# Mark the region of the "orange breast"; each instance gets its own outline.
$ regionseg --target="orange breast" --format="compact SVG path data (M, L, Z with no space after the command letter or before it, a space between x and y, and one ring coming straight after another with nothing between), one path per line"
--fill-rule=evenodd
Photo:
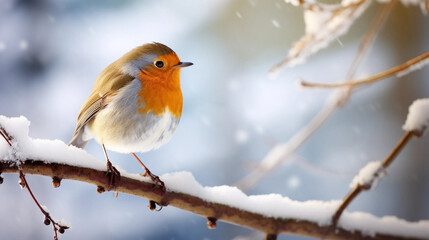
M167 108L176 119L181 116L183 104L183 99L180 87L180 69L172 69L169 71L157 74L148 74L144 69L139 75L142 86L142 88L138 93L140 97L138 101L139 104L144 103L142 107L138 108L138 112L147 114L147 113L151 112L155 115L160 115L166 112Z

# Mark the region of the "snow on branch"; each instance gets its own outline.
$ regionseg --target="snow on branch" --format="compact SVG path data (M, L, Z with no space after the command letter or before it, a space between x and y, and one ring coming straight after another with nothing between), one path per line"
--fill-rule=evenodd
M304 8L305 35L301 39L294 43L285 59L273 67L270 71L271 76L276 76L280 70L286 67L292 67L298 64L305 62L306 58L322 49L326 47L334 40L347 33L350 28L353 24L362 14L368 7L372 1L368 0L344 0L337 4L326 4L313 0L285 0L285 2L290 4ZM403 5L420 5L422 12L426 14L429 10L429 0L400 0ZM379 3L393 5L397 0L378 0ZM415 65L412 67L418 67L421 65ZM415 69L409 68L409 72ZM427 63L426 61L421 64ZM402 73L407 74L407 72Z
M353 188L357 185L361 185L369 189L373 189L377 186L378 180L385 176L385 169L383 166L381 161L372 161L374 162L370 162L364 167L359 171L358 175L355 176L350 184L350 187Z
M403 129L406 131L414 132L417 134L422 135L424 131L428 128L429 124L429 98L424 98L426 99L420 99L416 100L410 105L409 110L405 124L403 125Z
M342 202L333 216L332 221L335 226L342 216L343 212L354 199L362 192L368 190L374 189L381 178L385 176L386 169L393 161L396 157L406 145L413 136L416 136L415 132L411 131L407 131L397 144L382 162L378 161L370 162L359 171L358 175L355 176L350 185L352 189L345 197Z
M312 136L338 108L345 105L353 91L353 87L343 88L333 92L326 100L324 105L319 112L315 115L311 121L296 133L286 142L276 144L261 161L258 167L236 183L239 188L245 190L253 186L272 171L283 162L290 158L290 157L306 140ZM389 14L392 8L393 2L386 4L380 9L360 43L359 50L352 63L348 71L347 78L351 78L355 73L357 67L361 62L369 47L374 40L377 33L380 29L383 23ZM306 4L310 1L297 1L297 4L304 3ZM319 4L311 0L311 3Z
M346 33L354 22L368 7L371 1L367 0L349 1L344 1L340 4L325 4L317 3L314 1L293 1L287 0L285 1L291 3L294 5L298 5L302 4L305 10L304 11L305 30L306 34L297 42L291 48L286 59L279 63L270 70L270 75L275 76L283 67L290 67L304 62L307 57L328 46L331 41Z
M429 220L422 220L418 222L409 222L390 216L379 218L367 213L357 212L345 212L335 228L331 223L331 217L341 201L311 201L299 202L277 194L260 195L248 196L235 187L226 186L204 187L199 184L190 173L185 172L165 174L160 178L165 182L167 191L163 192L152 183L149 179L138 174L131 174L121 170L121 178L116 188L111 190L146 198L163 206L169 205L183 209L202 216L209 219L209 226L214 227L217 219L223 221L261 231L272 237L281 233L289 233L310 236L318 238L341 239L429 239ZM0 172L7 173L17 173L21 170L27 174L34 174L48 176L58 179L67 179L85 182L107 189L109 183L103 162L95 159L83 150L74 147L70 147L58 140L31 139L28 135L29 122L24 117L16 118L7 118L0 115L0 127L16 140L16 145L12 147L0 140ZM20 165L16 164L15 156L19 156Z

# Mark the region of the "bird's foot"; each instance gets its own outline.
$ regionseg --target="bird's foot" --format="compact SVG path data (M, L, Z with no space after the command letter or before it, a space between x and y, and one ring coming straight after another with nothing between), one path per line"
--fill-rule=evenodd
M106 165L107 165L107 169L106 176L108 177L109 181L109 189L111 189L115 188L118 183L120 179L120 172L112 165L110 161L108 161Z
M140 175L147 177L150 177L153 182L154 182L155 186L156 187L157 187L161 188L164 193L166 190L166 188L164 182L156 175L152 173L148 169L145 171L146 172Z

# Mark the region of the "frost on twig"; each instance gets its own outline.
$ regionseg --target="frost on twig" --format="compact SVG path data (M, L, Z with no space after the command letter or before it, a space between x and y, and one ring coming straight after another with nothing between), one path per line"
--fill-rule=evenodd
M407 119L403 127L406 132L401 139L385 159L381 162L371 162L366 165L353 180L351 184L352 189L343 200L332 218L333 225L337 225L338 222L343 212L352 201L363 191L374 188L377 184L378 180L385 175L385 170L392 162L413 136L421 136L427 128L429 124L429 98L424 99L419 99L413 102L413 103L409 108Z
M420 99L416 100L410 105L409 110L405 124L403 125L403 129L406 131L413 132L418 135L422 135L429 125L429 98L424 98L426 99Z
M270 74L274 76L284 67L290 67L304 62L307 57L323 48L327 47L329 43L347 32L353 23L368 7L371 1L367 0L360 0L356 1L344 1L340 4L328 4L316 3L312 1L285 1L296 5L302 2L304 8L305 33L306 33L299 41L295 43L289 51L287 58L275 66L270 70Z
M385 175L385 170L393 161L396 157L407 144L412 137L422 133L415 130L425 129L429 122L429 99L424 99L425 101L416 100L417 104L413 107L414 103L410 108L410 113L408 114L407 123L410 118L409 128L405 127L403 128L407 131L397 144L382 162L371 162L366 165L353 180L350 186L352 189L345 197L332 218L332 224L336 226L343 212L352 201L363 191L372 189L376 186L378 181ZM423 112L426 114L421 114Z
M399 77L401 77L406 75L414 71L419 70L424 67L424 66L429 64L429 51L419 56L422 56L422 59L418 61L414 62L410 62L411 60L405 63L405 64L409 65L405 69L401 71L396 74Z
M381 161L372 161L374 162L369 162L366 166L361 169L358 174L353 179L350 185L351 189L358 185L364 186L365 188L369 189L373 189L377 186L378 180L385 176L385 169L383 166Z
M305 35L299 41L295 42L289 52L287 57L282 61L273 67L270 71L270 75L275 77L282 68L293 66L304 62L307 57L328 46L331 42L347 32L356 19L366 10L372 1L368 0L344 0L337 4L325 4L312 0L285 0L285 2L296 6L300 6L304 8ZM406 6L411 5L419 5L425 15L429 12L429 0L401 0L401 3ZM396 0L378 0L379 3L385 4L397 2Z

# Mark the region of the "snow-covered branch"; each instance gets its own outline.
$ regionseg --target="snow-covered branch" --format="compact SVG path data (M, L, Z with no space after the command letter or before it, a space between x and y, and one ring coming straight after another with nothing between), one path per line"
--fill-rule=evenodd
M362 168L352 181L350 185L352 189L346 196L337 210L333 217L333 221L334 225L338 222L343 212L354 199L362 192L368 190L374 189L381 178L385 176L386 169L414 135L414 132L406 132L405 134L387 157L382 161L376 161L370 162Z
M368 0L344 0L336 4L324 4L317 1L309 0L285 0L285 2L290 3L295 6L301 6L304 10L305 34L301 39L294 43L285 59L273 67L270 71L271 76L276 76L278 72L287 67L291 67L304 62L311 55L328 46L332 41L345 34L346 34L355 21L367 10L372 1ZM402 0L401 3L405 5L420 5L423 13L427 13L429 8L428 0ZM391 8L398 1L392 0L378 0L379 4L384 4Z
M422 99L418 99L416 100L410 105L409 110L406 121L403 126L403 129L406 131L413 132L418 135L423 135L424 131L428 129L429 125L429 98L426 98Z
M162 176L163 180L168 188L165 194L153 184L142 179L135 175L123 175L115 191L146 198L156 202L163 206L167 205L177 207L205 217L219 220L261 231L270 234L278 234L282 233L297 234L318 238L343 239L428 239L429 221L422 221L414 223L404 221L391 216L381 218L377 218L367 213L345 213L344 217L340 222L338 228L333 228L329 223L329 217L339 202L335 201L328 202L316 201L298 202L276 194L253 196L247 196L235 188L226 186L212 187L203 187L197 183L189 173L176 173ZM105 172L100 170L40 160L25 160L21 166L26 174L35 174L85 182L107 188L108 182ZM4 173L17 173L19 169L10 162L2 160L0 167ZM175 187L179 183L187 184L185 188ZM391 226L400 226L399 230Z
M290 67L304 62L307 57L328 46L331 41L346 33L354 22L367 8L370 4L370 1L366 0L360 0L356 1L345 1L340 4L333 5L325 4L318 4L312 1L303 3L304 10L305 30L306 34L299 41L295 43L289 51L287 58L276 65L270 70L270 74L275 75L282 69L286 67ZM299 6L299 2L293 3L297 1L286 1L292 3Z
M332 220L334 225L338 222L343 212L352 201L363 191L374 189L381 178L384 177L387 167L391 164L396 157L407 144L413 136L419 136L423 135L429 124L429 98L424 99L419 99L413 102L409 108L407 119L403 127L406 132L397 144L382 162L378 161L369 162L367 165L362 168L352 181L350 185L352 189L344 199L334 215Z
M348 100L353 91L353 85L347 88L339 89L331 94L331 96L327 98L323 107L313 118L308 124L301 129L286 142L279 143L274 146L261 161L258 167L246 176L237 182L236 185L241 189L247 189L253 186L264 177L274 170L301 146L303 145L305 141L313 135L337 109L347 103ZM394 3L393 1L388 4L386 4L379 10L366 33L363 37L360 44L359 49L348 71L346 78L348 79L352 78L363 58L369 49L377 34L392 9ZM304 2L304 9L310 2ZM308 5L309 9L314 5Z
M160 177L165 183L168 191L164 192L155 186L149 179L138 174L131 174L121 170L121 178L114 191L143 197L162 206L173 206L203 216L209 220L208 227L214 227L217 219L223 221L265 232L270 239L281 233L299 234L318 238L343 239L429 239L429 221L425 220L412 223L390 216L379 218L367 213L357 212L345 212L335 228L331 223L331 218L341 201L311 201L299 202L277 194L260 195L248 196L237 188L228 186L202 187L189 172L166 174ZM27 174L34 174L52 177L58 185L58 179L67 179L85 182L96 185L98 189L106 189L109 185L104 163L95 159L83 150L68 146L59 140L31 139L28 135L29 122L24 118L8 118L0 116L0 125L13 137L15 144L11 147L4 141L0 141L0 172L7 173L17 173L21 170ZM20 165L16 161L15 157L19 158Z

